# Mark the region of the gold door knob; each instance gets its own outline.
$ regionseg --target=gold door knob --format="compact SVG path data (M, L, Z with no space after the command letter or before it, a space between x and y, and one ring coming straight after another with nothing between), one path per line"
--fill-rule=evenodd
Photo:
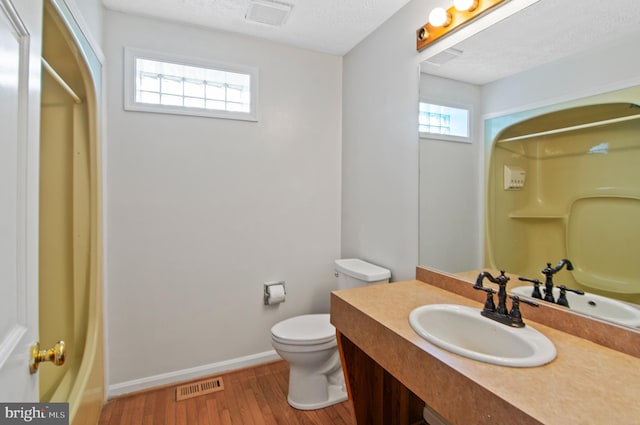
M65 343L64 341L58 341L53 348L46 350L40 350L40 346L39 341L31 346L30 367L30 371L32 374L37 372L39 364L43 362L50 361L59 366L64 364L66 352Z

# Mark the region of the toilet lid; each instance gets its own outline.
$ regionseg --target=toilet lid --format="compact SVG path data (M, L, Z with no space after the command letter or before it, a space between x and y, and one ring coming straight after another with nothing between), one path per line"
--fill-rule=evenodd
M271 330L272 336L277 340L282 343L294 345L313 345L328 342L335 338L335 330L334 326L330 324L329 314L311 314L294 317L280 322L273 326Z

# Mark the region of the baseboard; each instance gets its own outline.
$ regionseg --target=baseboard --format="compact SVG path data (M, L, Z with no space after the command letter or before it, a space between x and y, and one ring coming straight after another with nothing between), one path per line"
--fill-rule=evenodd
M251 366L280 359L279 355L273 350L260 353L196 367L147 377L115 384L109 385L107 389L107 399L156 387L159 387L201 378L219 373Z

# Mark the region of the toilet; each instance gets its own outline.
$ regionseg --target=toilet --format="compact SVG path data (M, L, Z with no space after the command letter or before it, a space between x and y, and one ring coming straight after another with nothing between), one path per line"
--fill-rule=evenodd
M336 331L330 320L330 314L307 314L286 319L274 325L271 330L272 344L275 350L290 365L288 397L288 402L292 407L302 410L311 410L323 408L347 400L346 387L339 353L337 348ZM345 289L377 283L388 282L390 277L390 271L376 265L357 259L335 259L335 267L338 289Z

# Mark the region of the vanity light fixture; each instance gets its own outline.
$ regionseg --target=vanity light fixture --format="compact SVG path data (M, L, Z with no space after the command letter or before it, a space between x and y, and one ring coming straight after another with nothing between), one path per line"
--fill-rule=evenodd
M469 22L475 18L485 13L506 0L454 0L454 5L446 10L443 8L434 8L429 15L428 22L416 31L417 45L417 50L420 51L436 40L456 30Z

